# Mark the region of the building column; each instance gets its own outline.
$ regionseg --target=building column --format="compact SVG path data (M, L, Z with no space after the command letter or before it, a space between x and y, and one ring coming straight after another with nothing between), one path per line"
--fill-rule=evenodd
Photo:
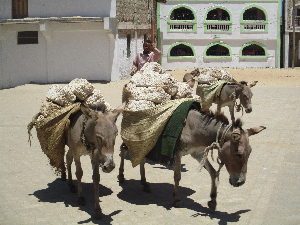
M284 48L283 55L284 59L283 57L284 61L284 68L288 68L289 66L289 56L290 50L289 46L290 48L289 44L290 40L289 39L289 32L285 32L284 39Z

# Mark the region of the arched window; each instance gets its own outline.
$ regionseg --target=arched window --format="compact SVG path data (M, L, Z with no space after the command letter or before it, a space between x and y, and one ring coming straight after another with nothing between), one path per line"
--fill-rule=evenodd
M268 56L266 47L263 45L257 42L253 42L246 44L242 46L240 53L240 58L264 58Z
M231 58L232 54L231 53L231 49L229 45L220 42L216 42L214 43L210 43L212 44L208 45L204 51L204 55L203 53L204 58Z
M195 51L192 45L188 43L184 42L179 42L172 44L169 49L168 58L178 59L181 58L195 58L196 56Z
M209 56L227 56L231 55L229 53L229 49L225 47L218 44L215 45L211 47L206 51L206 55Z
M246 10L243 15L243 20L261 20L265 21L266 19L266 17L263 11L262 10L255 7L253 7L251 8Z
M167 23L168 25L168 32L196 32L197 30L197 20L195 11L190 7L186 5L179 4L170 10Z
M242 10L240 18L241 22L241 27L240 25L241 32L267 32L268 30L268 16L266 11L263 7L256 5L249 5Z
M218 6L217 6L210 8L206 13L205 17L204 26L205 32L222 33L231 33L232 31L232 16L230 11L224 7Z
M195 18L193 12L189 9L188 9L185 7L181 7L179 8L178 8L172 11L170 18L172 20L194 20Z
M217 9L214 9L208 12L206 19L209 20L228 21L230 20L230 18L229 13L226 11L220 8L215 8Z

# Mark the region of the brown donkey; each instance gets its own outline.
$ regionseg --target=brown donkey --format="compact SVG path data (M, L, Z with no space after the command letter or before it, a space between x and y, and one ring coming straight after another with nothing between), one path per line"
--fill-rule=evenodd
M211 177L211 191L210 195L211 199L208 203L210 209L215 210L217 204L216 200L217 194L217 188L220 170L224 164L229 174L229 181L232 186L238 187L244 184L246 180L247 166L247 161L252 150L249 141L249 137L258 133L266 128L262 126L243 130L241 121L239 118L234 124L229 125L227 118L224 115L214 118L206 112L200 112L192 109L188 114L180 136L177 141L175 149L174 182L175 180L174 190L173 194L175 207L181 207L182 205L179 199L178 188L181 177L181 157L189 154L199 162L209 173ZM218 160L220 167L218 171L216 171L207 159L208 151L214 148L218 148ZM121 145L121 161L118 178L120 182L124 182L124 159L127 152L126 145ZM144 190L150 192L150 186L146 181L144 164L146 163L144 159L140 164L141 180Z
M67 143L69 150L66 156L68 175L68 184L70 187L71 192L76 192L75 186L73 185L71 169L71 165L74 159L76 167L76 175L78 183L78 191L79 197L78 201L80 205L86 205L84 196L83 198L81 180L83 175L83 171L81 167L80 157L84 155L90 155L93 171L93 175L92 175L94 186L95 218L100 220L102 214L99 202L99 184L100 180L99 167L101 167L104 172L109 173L114 169L115 165L113 159L115 140L118 131L115 123L119 114L124 110L120 107L111 112L105 112L105 104L100 104L94 107L97 111L94 110L81 105L81 110L70 117L70 125L66 135ZM65 173L61 175L65 178Z

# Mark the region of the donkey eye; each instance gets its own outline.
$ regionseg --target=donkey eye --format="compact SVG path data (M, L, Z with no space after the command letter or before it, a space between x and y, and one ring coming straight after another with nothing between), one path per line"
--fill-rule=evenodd
M102 142L103 142L101 137L97 136L98 141L102 144Z
M240 160L242 158L242 154L235 153L235 154Z
M244 96L244 97L247 101L248 97L245 95Z

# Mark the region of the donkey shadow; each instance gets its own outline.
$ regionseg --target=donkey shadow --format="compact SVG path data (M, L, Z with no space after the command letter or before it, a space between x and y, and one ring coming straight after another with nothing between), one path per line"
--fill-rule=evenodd
M119 184L122 186L123 190L117 194L118 198L129 203L137 205L145 205L154 204L165 208L169 211L173 206L173 196L172 196L174 185L167 183L150 183L151 189L151 193L147 193L142 190L142 186L139 180L125 180L125 182ZM188 197L196 192L189 188L179 186L178 191L179 191L179 195L183 205L183 207L194 211L196 212L190 216L192 217L203 216L208 217L219 220L219 224L223 225L229 222L238 222L242 214L247 212L251 210L240 210L234 213L230 213L218 211L213 211L206 207L205 207Z
M40 202L47 202L52 203L63 202L66 207L76 207L90 215L91 217L90 219L83 221L79 221L78 224L82 224L92 222L96 224L110 224L112 220L112 216L113 216L121 212L123 210L117 210L109 215L103 215L102 219L98 220L94 219L94 203L93 205L94 197L94 187L93 183L82 183L82 187L84 191L84 195L87 203L84 207L78 204L78 193L71 193L66 181L62 181L59 177L51 183L48 183L48 187L45 189L35 191L33 194L28 194L34 196L39 199ZM107 196L112 194L112 190L100 184L99 185L99 197ZM73 180L74 185L77 187L78 185L77 180Z

